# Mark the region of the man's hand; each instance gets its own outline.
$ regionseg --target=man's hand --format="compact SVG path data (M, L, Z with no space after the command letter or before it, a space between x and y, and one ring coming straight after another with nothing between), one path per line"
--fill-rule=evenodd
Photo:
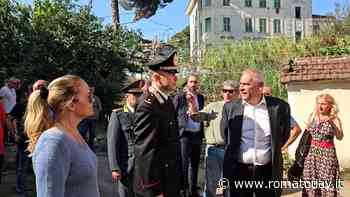
M161 193L162 194L155 196L158 197L163 197L165 196Z
M187 92L186 95L186 99L189 107L188 107L190 112L197 112L198 110L196 104L195 98L196 100L196 98L194 94L190 92Z
M19 143L23 140L21 136L19 136L17 132L15 133L14 134L14 141L17 143Z
M121 179L121 175L120 171L112 171L112 179L115 183L116 182Z
M214 112L212 109L211 113L208 114L208 121L210 121L216 119L218 115L218 112Z
M281 152L283 153L287 153L288 151L288 146L284 145L283 147L282 145Z

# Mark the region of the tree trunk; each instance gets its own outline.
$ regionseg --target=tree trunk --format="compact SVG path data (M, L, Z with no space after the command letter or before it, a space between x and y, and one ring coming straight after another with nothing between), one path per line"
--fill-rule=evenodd
M119 17L119 11L118 0L111 0L111 4L112 16L112 22L115 29L118 27L120 22Z

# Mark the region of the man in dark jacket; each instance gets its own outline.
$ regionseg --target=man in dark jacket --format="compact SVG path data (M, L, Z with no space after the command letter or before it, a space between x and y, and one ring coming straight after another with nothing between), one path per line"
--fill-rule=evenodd
M199 79L197 75L191 74L188 78L184 92L180 91L178 92L173 101L178 113L178 118L180 135L181 147L183 170L184 180L183 180L186 191L191 194L191 197L195 197L199 196L197 190L197 181L201 150L202 140L204 136L203 127L203 122L196 122L191 119L190 113L199 111L203 109L204 105L204 96L198 92L199 84Z
M223 171L223 176L228 181L221 181L229 184L231 197L238 197L242 196L251 197L279 197L281 194L281 188L271 188L275 184L270 184L269 181L282 181L282 176L283 162L281 149L289 137L290 131L290 107L286 102L274 97L263 97L264 78L258 70L248 69L243 72L240 81L240 100L232 102L225 103L223 110L221 125L221 129L228 134L228 144L225 153ZM251 188L238 188L235 181L259 181L264 184L260 189L258 186ZM220 185L226 189L228 185ZM242 183L244 185L250 183Z
M126 85L121 91L126 94L126 101L123 107L118 109L113 110L111 116L108 126L107 133L107 141L108 157L112 176L112 180L117 183L119 197L133 197L134 195L132 188L132 171L133 167L134 145L135 138L134 131L134 120L135 110L139 96L143 93L142 88L144 84L144 80L129 80Z
M170 96L176 89L176 75L177 71L175 58L176 53L169 45L160 50L159 54L154 57L148 65L149 69L152 70L151 79L151 85L148 90L141 98L136 111L135 124L135 133L136 137L135 144L135 158L134 181L134 188L137 196L148 197L179 197L181 188L181 150L179 138L178 126L176 116L176 112Z

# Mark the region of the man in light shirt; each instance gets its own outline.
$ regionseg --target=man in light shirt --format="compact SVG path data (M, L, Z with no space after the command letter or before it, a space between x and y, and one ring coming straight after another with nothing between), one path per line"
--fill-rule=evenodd
M4 99L4 105L6 114L10 113L13 107L15 106L16 102L17 95L16 94L16 88L17 90L20 86L20 80L13 77L12 77L6 81L6 85L1 88L0 91L0 97L1 95Z
M269 188L269 181L277 181L282 180L283 166L283 161L281 152L281 148L286 142L290 133L290 107L287 103L277 98L271 97L263 97L264 78L261 72L253 69L247 69L242 74L239 88L241 100L224 104L221 125L222 131L228 133L228 143L225 154L223 169L223 177L229 180L230 186L229 192L231 197L236 197L240 196L249 197L279 197L281 194L281 188ZM234 186L237 181L261 181L264 185L260 188L255 185L251 188L242 186L242 189Z
M291 128L291 133L289 138L286 143L282 146L282 152L283 152L287 151L289 146L297 139L301 132L301 128L300 127L294 118L291 116L290 122ZM272 92L272 88L270 86L266 86L266 84L263 88L263 92L264 96L273 96Z
M0 90L0 96L3 97L3 102L5 110L6 115L8 116L16 104L17 100L17 96L16 91L17 90L20 88L20 80L14 77L11 77L11 78L7 80L5 86L3 86ZM6 142L12 141L11 140L9 131L11 124L9 118L6 118L6 126L4 130L4 138Z
M186 89L185 91L179 91L173 100L176 109L178 113L178 120L180 136L181 146L181 150L184 184L185 189L188 194L189 192L191 197L196 197L201 196L198 194L197 187L198 173L202 140L204 136L203 131L203 123L193 121L190 116L191 112L196 112L204 108L204 96L198 92L199 86L199 78L196 74L192 74L187 78Z
M238 87L238 83L232 80L228 80L223 83L222 92L223 100L215 102L210 103L201 111L210 114L216 113L218 115L213 119L208 121L209 123L208 127L205 128L204 133L206 141L205 168L205 183L203 197L214 197L221 192L216 192L219 180L222 176L222 167L224 158L225 146L225 134L221 132L220 127L220 123L222 116L222 110L225 103L233 101L238 99L239 95Z

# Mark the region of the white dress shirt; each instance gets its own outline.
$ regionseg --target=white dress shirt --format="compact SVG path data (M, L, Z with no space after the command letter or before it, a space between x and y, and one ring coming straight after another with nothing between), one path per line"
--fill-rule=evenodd
M132 113L136 112L135 111L135 108L130 105L127 103L126 103L128 110Z
M1 95L4 99L3 100L5 111L6 113L10 113L14 106L15 106L16 102L16 92L14 88L10 88L6 85L0 89L0 97Z
M185 130L187 131L194 132L199 132L200 130L200 123L198 122L193 121L189 116L187 121L186 128ZM196 108L199 109L199 107L198 96L196 95L194 95L196 99L195 100Z
M272 156L271 151L271 132L270 121L267 107L265 98L263 96L261 102L254 106L244 101L243 102L244 110L244 114L242 126L242 130L240 150L239 161L246 164L263 165L268 164L271 160Z

